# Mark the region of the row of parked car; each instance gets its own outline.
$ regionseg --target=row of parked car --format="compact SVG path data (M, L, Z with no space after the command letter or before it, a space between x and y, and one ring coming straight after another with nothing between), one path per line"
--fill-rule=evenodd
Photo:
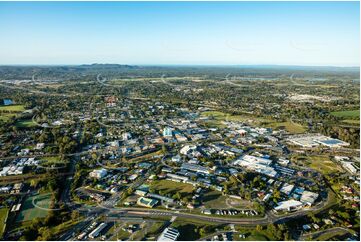
M234 215L243 214L249 216L253 216L258 215L258 212L254 210L228 210L230 209L225 210L221 209L223 210L215 210L214 214L219 215Z

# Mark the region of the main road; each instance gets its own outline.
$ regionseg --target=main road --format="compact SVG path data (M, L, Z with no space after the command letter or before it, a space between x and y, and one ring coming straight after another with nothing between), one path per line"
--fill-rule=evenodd
M98 213L100 209L108 215L110 214L118 216L150 217L169 216L175 216L179 217L204 221L223 224L226 223L239 224L244 226L248 226L265 225L272 223L283 223L288 220L307 215L308 212L313 211L319 211L323 209L328 207L330 202L331 202L329 197L326 202L320 203L313 207L314 208L300 210L293 213L280 215L275 214L271 211L268 211L264 217L258 218L238 218L224 217L201 215L203 214L188 213L181 211L174 211L162 209L140 208L128 208L120 207L118 208L102 206L101 207L97 206L89 207L87 211L92 212Z

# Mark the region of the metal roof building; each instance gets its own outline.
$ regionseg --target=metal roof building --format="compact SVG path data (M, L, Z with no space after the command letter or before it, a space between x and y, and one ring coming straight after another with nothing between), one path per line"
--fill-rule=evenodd
M168 227L168 228L165 229L158 238L158 241L176 241L180 234L179 231L173 228Z

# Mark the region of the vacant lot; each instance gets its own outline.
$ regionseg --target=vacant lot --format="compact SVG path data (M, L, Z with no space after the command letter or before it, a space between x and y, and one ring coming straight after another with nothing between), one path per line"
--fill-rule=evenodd
M339 166L332 161L331 161L329 157L325 156L310 156L306 157L306 159L309 163L309 167L318 171L321 173L326 174L328 174L340 171L340 170Z
M182 195L183 193L186 194L191 193L194 189L194 187L192 185L184 183L177 182L166 180L160 180L158 181L153 181L150 185L150 187L156 191L161 191L165 193L173 193L180 192Z
M7 208L1 208L0 211L0 239L2 238L6 223L5 224L8 215L9 209Z
M20 213L17 218L17 222L22 222L32 220L36 218L42 218L47 216L48 212L47 210L41 209L34 206L32 201L34 200L35 204L43 208L49 208L51 203L51 195L49 194L39 194L41 195L32 196L28 197L25 201L22 206L22 209Z
M270 123L274 122L274 120L257 117L255 117L248 115L232 115L218 111L205 111L207 112L202 112L201 116L203 117L207 117L210 119L206 121L205 121L209 126L214 127L223 128L226 126L223 122L225 121L242 122L255 125L267 125Z
M202 112L201 116L206 117L213 118L213 120L222 121L234 121L247 122L266 123L274 122L274 120L257 117L255 117L248 115L233 115L225 113L218 111L205 111L207 112Z
M279 122L281 123L276 122L268 125L267 126L274 129L278 130L279 129L283 129L289 132L290 133L296 134L303 133L305 132L305 128L301 125L296 123L290 122Z
M202 113L202 116L210 118L210 119L206 121L210 126L224 127L223 121L237 121L251 124L260 125L278 130L279 129L284 129L289 132L296 134L305 132L305 128L302 125L288 121L286 122L276 122L276 120L257 117L253 117L248 115L232 115L218 111L208 111Z
M217 191L211 191L206 193L205 192L203 200L204 202L204 206L207 208L215 208L213 209L220 208L226 208L230 207L228 206L226 201L227 199L227 197L222 195L222 193Z
M348 119L346 118L356 118L360 116L360 110L347 110L343 111L331 112L331 114L337 117Z

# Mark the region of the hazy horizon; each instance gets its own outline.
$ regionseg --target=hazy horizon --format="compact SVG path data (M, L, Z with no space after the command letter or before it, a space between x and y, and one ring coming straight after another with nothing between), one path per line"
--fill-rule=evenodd
M347 66L325 65L298 65L276 64L155 64L139 64L117 63L90 63L68 64L38 64L0 64L0 66L10 66L17 67L15 66L23 67L42 66L46 67L67 66L80 66L103 65L113 65L128 66L151 67L236 67L266 67L270 68L277 67L288 67L293 68L291 67L310 68L333 68L331 67L338 68L360 68L360 66Z

